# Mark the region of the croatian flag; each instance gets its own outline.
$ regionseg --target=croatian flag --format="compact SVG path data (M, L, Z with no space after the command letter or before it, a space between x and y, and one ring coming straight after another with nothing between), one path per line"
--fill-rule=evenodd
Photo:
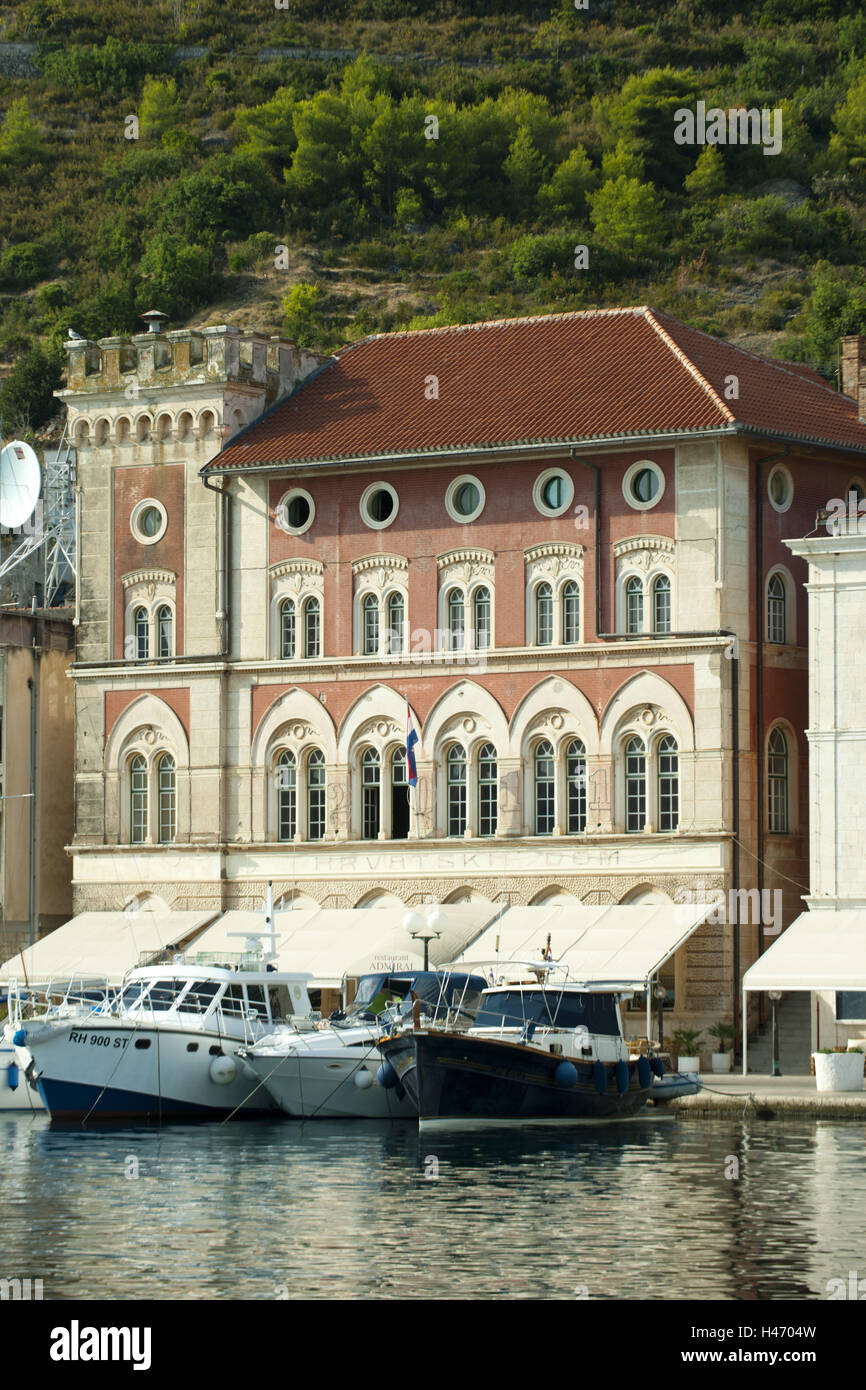
M411 713L407 704L407 735L406 744L407 778L408 783L412 788L417 786L417 771L415 753L415 749L419 742L419 735L412 719Z

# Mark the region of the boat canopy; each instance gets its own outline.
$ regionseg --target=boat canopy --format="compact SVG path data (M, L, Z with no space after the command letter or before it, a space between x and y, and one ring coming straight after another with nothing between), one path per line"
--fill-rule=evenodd
M615 905L552 904L548 907L513 907L503 913L459 956L459 965L469 967L477 963L543 961L549 937L551 959L568 970L569 982L630 992L646 990L651 979L716 907L716 903L666 903Z
M177 911L162 913L144 911L86 912L80 914L7 961L0 968L0 981L7 982L13 979L31 985L43 985L55 978L88 975L118 986L126 972L139 964L142 955L174 946L181 950L186 941L211 922L216 914L211 912Z

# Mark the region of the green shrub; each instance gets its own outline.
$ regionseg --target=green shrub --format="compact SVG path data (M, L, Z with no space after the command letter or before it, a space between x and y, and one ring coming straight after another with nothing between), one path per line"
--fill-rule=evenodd
M149 308L156 304L172 318L184 317L196 307L207 301L217 290L221 280L214 270L211 250L206 247L188 242L185 237L172 233L158 232L150 239L139 263L138 272L141 283L139 299L143 307Z
M54 257L51 249L39 243L23 242L9 247L0 254L0 289L23 289L30 288L48 275L53 265Z
M6 434L37 428L53 417L59 407L52 394L60 385L66 358L60 348L35 344L30 351L19 357L0 386L0 416Z

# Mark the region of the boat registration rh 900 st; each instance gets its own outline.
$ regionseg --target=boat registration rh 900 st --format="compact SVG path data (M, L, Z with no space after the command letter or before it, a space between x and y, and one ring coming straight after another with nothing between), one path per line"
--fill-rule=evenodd
M105 1047L126 1048L129 1039L116 1034L111 1036L103 1030L93 1031L72 1030L69 1034L67 1039L68 1043L79 1043Z

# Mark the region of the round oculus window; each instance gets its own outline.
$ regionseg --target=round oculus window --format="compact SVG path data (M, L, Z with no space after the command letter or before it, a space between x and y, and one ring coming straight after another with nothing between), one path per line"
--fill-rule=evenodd
M289 534L300 535L309 529L315 517L315 506L309 493L301 489L294 489L283 496L276 510L276 523L279 528Z
M544 515L554 517L561 516L571 504L574 494L574 484L572 478L563 469L549 469L539 475L533 486L533 499L536 509Z
M779 512L785 512L790 508L793 498L793 482L790 474L786 468L779 466L772 470L768 479L768 494L772 507Z
M657 464L649 460L643 460L632 465L626 472L623 482L623 493L630 506L639 510L648 510L655 506L662 497L665 487L664 474Z
M482 512L486 499L485 489L478 479L469 475L464 475L452 481L447 490L445 501L446 509L453 520L466 524L476 519Z
M542 497L546 505L553 510L558 509L563 503L565 496L565 486L563 478L556 474L546 482L542 490Z
M144 499L134 507L130 520L130 526L133 536L142 544L149 545L159 540L165 532L167 525L167 514L163 505L154 499Z
M395 489L389 483L380 482L369 485L362 496L360 506L361 515L366 524L374 529L384 529L392 523L397 514L399 503Z

